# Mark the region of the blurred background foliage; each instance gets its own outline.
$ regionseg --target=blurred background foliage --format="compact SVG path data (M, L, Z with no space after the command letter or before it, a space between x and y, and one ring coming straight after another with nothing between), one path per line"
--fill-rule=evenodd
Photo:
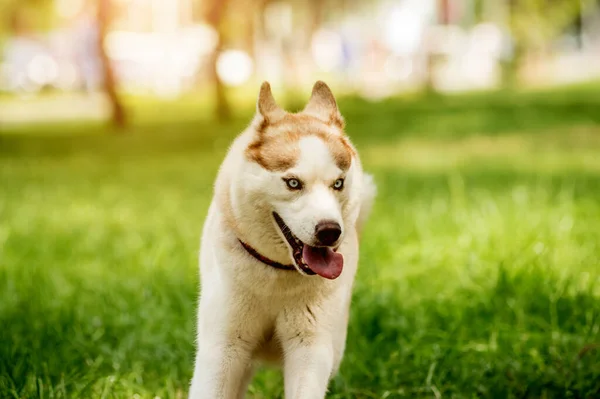
M380 191L362 242L345 359L331 386L329 398L600 398L600 0L0 0L0 398L185 398L193 364L195 309L199 285L197 254L201 226L212 197L212 183L227 147L251 119L260 82L271 81L277 100L289 110L301 110L316 79L331 84L347 123L347 133L358 149L365 168L374 175ZM256 399L283 397L281 375L261 368L247 396Z
M258 81L268 79L276 86L292 92L305 87L317 77L325 79L342 91L377 98L413 91L442 92L552 84L593 79L599 75L600 6L598 0L396 0L310 0L306 1L260 0L1 0L0 41L3 46L0 91L26 97L42 92L90 94L80 101L89 102L89 109L82 112L95 118L110 117L117 126L125 126L127 118L119 97L126 94L174 98L187 93L203 93L211 96L214 116L222 120L230 118L233 92L255 87ZM9 123L13 118L5 112L0 115L0 123ZM90 95L104 91L98 98Z

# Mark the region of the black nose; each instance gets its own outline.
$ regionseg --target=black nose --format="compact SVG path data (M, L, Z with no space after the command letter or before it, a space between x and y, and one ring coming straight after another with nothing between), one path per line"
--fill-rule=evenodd
M315 232L318 242L322 245L327 246L331 246L337 241L341 234L341 228L338 222L332 221L321 221L316 225Z

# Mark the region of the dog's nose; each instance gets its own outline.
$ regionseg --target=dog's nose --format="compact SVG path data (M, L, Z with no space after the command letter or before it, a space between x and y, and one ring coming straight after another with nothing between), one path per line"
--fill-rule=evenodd
M316 226L315 230L315 234L319 243L325 246L331 246L337 241L341 234L341 228L340 224L334 221L320 221Z

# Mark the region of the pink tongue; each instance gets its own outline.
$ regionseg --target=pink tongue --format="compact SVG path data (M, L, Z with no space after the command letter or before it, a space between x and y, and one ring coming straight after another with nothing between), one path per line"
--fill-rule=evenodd
M315 247L304 245L302 256L305 262L312 271L321 276L330 279L335 279L341 274L343 267L343 255L332 250L331 248Z

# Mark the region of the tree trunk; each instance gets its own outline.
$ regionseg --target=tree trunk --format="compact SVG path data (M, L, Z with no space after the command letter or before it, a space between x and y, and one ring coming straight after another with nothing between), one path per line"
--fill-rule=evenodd
M517 0L507 0L506 4L508 8L509 28L510 28L513 48L512 57L504 63L502 70L502 86L507 89L511 89L517 87L519 82L519 74L526 52L522 39L515 33L515 15L520 11L516 9L517 4Z
M231 109L226 93L225 87L218 75L217 68L217 63L219 55L222 49L220 35L210 60L210 74L213 86L214 94L216 118L220 121L226 121L231 119Z
M110 15L111 7L110 0L98 0L97 20L99 33L98 38L98 46L99 54L102 66L104 89L109 99L111 105L112 119L112 124L120 129L126 126L126 117L124 108L121 102L116 89L116 81L113 68L106 52L105 41L108 30L110 19Z
M522 45L515 40L513 44L513 53L511 59L504 63L502 70L502 84L503 88L509 89L513 89L518 87L519 83L519 74L525 59L526 52Z
M215 109L216 115L219 121L226 121L231 119L231 108L226 95L225 87L218 75L217 70L217 63L219 55L223 47L223 19L227 5L227 0L213 0L210 6L207 18L209 24L214 28L218 35L216 46L210 59L210 73L213 86L215 103Z
M425 93L430 94L435 94L437 93L435 85L435 71L440 62L442 57L438 54L434 53L433 39L429 33L426 37L426 56L426 67L425 78L423 84ZM449 0L437 0L438 20L438 24L447 27L451 21L451 5Z
M325 11L325 2L322 0L313 0L309 2L310 16L310 23L309 28L307 32L309 36L308 40L309 44L313 37L316 32L320 29L323 22Z

